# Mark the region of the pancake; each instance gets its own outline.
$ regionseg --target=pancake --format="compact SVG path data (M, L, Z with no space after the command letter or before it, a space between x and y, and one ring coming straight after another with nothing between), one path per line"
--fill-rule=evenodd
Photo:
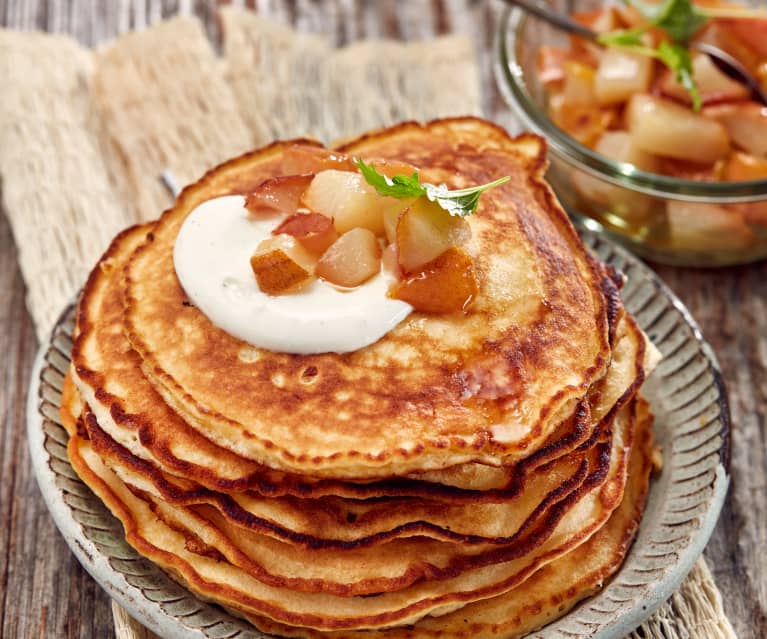
M78 425L85 410L85 405L73 381L70 372L64 376L61 392L61 403L59 411L59 415L62 425L67 433L70 437L78 434ZM88 438L87 432L81 429L79 432L83 437Z
M262 631L280 636L310 639L463 639L469 637L476 639L516 639L536 630L567 612L581 600L599 591L620 566L634 539L644 507L651 473L654 442L651 428L652 418L645 402L640 408L640 418L637 425L637 445L632 449L626 489L622 502L603 527L577 548L541 568L522 584L502 595L469 604L455 611L437 617L427 616L411 626L378 630L321 632L279 624L267 618L247 615L247 619Z
M248 192L264 179L279 174L282 151L290 143L278 143L226 163L186 189L135 252L126 270L125 323L127 336L140 358L143 372L168 405L190 425L219 446L274 469L317 477L353 480L386 477L477 462L493 466L509 465L541 447L596 381L607 373L610 356L607 302L601 287L601 276L542 177L545 167L545 144L530 134L512 140L502 129L478 119L441 120L427 125L405 124L364 137L340 148L342 152L406 161L420 167L424 180L457 188L508 174L511 181L484 194L476 213L469 218L474 236L469 246L482 284L478 297L468 312L436 316L414 313L376 343L352 353L298 356L249 347L214 326L199 310L189 305L173 269L172 246L183 220L201 202L219 195ZM319 371L310 385L301 381L301 373L310 365Z
M500 594L520 584L539 568L581 544L601 527L621 501L626 479L628 459L636 420L633 402L622 411L626 416L625 422L616 423L611 440L600 454L610 461L607 468L600 468L590 475L579 491L547 515L543 530L548 536L543 544L520 544L454 557L440 570L436 565L427 579L422 579L405 588L368 597L336 597L323 592L305 592L267 585L238 568L214 558L189 551L184 534L170 527L155 515L149 503L129 490L103 463L88 441L76 436L70 440L69 456L79 475L124 524L127 541L142 553L179 578L193 591L246 613L255 613L289 624L327 630L382 627L412 623L428 614L440 614L470 602ZM403 564L422 561L422 543L417 538L397 540ZM372 553L365 566L355 562L358 571L365 570L380 574L382 566L375 566L377 554ZM311 561L300 562L304 572L310 569Z
M469 508L464 501L445 501L396 497L355 500L327 497L313 499L285 497L267 498L253 494L224 494L211 491L192 482L168 475L134 456L106 435L92 414L86 412L84 425L94 449L108 467L129 485L171 504L182 505L208 504L216 507L227 520L238 527L255 531L289 543L311 547L355 548L382 543L400 537L422 536L465 544L507 544L533 519L580 487L596 462L594 458L597 441L573 454L544 466L529 475L520 490L495 499L477 500Z
M635 392L643 378L642 337L632 320L621 314L615 321L610 371L587 393L591 419L581 410L560 425L541 449L525 458L520 467L493 468L480 464L467 464L438 471L411 474L416 483L399 480L395 486L370 483L365 486L284 474L255 463L216 445L192 428L166 404L143 375L140 359L132 350L122 331L122 265L141 242L151 226L132 228L116 238L90 277L81 297L78 316L80 334L73 349L73 375L102 427L110 436L136 456L156 464L170 474L190 478L213 490L229 492L250 489L268 496L291 494L302 497L332 495L358 498L389 495L434 497L440 490L420 483L426 481L476 491L492 489L513 491L518 490L514 482L526 472L575 448L591 436L599 422L616 404L622 404ZM487 500L491 495L474 495L465 498ZM451 500L456 498L455 491L443 491Z
M371 553L357 544L348 544L317 551L318 546L311 545L312 552L306 553L258 534L234 528L219 512L209 507L178 508L145 494L141 497L149 503L151 510L173 529L184 533L188 543L193 543L196 552L224 554L235 563L268 584L349 595L369 594L402 587L428 574L435 575L442 571L443 578L456 571L456 556L488 552L488 547L469 550L465 544L444 544L428 541L424 536L409 541L405 544L386 544L376 547ZM536 531L525 531L525 536L518 535L518 548L531 548L530 541L541 544L545 537ZM286 566L293 566L299 574L306 575L325 570L325 581L320 580L318 576L295 578L276 571L284 571ZM141 493L141 480L136 481L124 468L119 473L133 493ZM66 393L67 399L62 408L69 420L77 399L70 393ZM600 472L594 466L597 461L606 472L606 460L592 456L591 474ZM76 430L85 438L93 431L89 428L81 428ZM404 556L417 557L411 565L403 564ZM97 452L99 447L97 439L89 442ZM348 525L348 520L337 521L338 526ZM472 510L472 515L476 518L482 514ZM373 572L368 575L361 566ZM339 581L329 583L329 578Z

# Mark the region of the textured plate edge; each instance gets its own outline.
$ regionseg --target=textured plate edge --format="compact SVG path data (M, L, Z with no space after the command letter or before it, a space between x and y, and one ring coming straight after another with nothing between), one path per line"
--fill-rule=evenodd
M625 637L653 615L679 588L692 569L708 543L718 520L729 488L730 478L721 462L716 469L716 477L714 483L714 492L711 498L711 506L706 513L690 544L682 551L674 568L646 594L646 605L637 606L606 624L599 630L590 635L592 639L619 639ZM597 600L598 595L584 601L586 605ZM626 562L632 552L628 552ZM620 568L615 577L620 576Z

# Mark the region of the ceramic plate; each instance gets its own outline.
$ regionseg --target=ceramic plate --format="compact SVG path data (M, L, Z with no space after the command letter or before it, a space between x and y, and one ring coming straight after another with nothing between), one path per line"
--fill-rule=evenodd
M599 594L584 601L566 616L529 636L541 639L620 639L651 615L680 584L704 548L717 519L728 488L729 412L716 358L686 309L652 271L624 250L586 229L580 230L585 241L597 255L629 276L623 295L627 307L665 357L645 387L656 417L656 435L663 448L664 470L651 485L648 503L637 540L620 571ZM28 437L35 471L44 498L61 533L83 566L132 616L165 639L254 639L266 636L216 606L199 600L125 543L121 525L78 478L65 456L67 436L59 421L60 388L69 362L74 309L68 308L36 358L28 399Z

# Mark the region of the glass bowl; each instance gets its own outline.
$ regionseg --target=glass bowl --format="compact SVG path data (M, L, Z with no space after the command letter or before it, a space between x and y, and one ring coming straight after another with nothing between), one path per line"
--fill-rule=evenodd
M497 39L496 78L501 93L525 127L545 137L548 141L550 166L547 178L568 212L591 229L608 235L643 256L659 262L691 266L719 266L755 261L767 256L767 180L736 182L707 182L671 177L640 170L630 164L615 161L584 146L555 125L547 115L546 91L536 74L537 49L545 45L568 47L568 35L517 9L508 8L503 14ZM605 5L595 0L550 0L548 7L561 12L586 11Z

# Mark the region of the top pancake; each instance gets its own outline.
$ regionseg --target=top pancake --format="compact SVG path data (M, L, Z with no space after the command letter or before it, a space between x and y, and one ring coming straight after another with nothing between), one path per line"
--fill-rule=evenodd
M392 496L421 496L429 498L477 502L501 498L493 489L515 494L524 476L538 466L561 456L587 440L603 418L620 407L636 390L644 377L643 337L631 318L621 313L612 332L611 364L608 373L589 389L583 408L557 428L545 445L516 465L497 468L474 463L413 475L407 480L353 483L274 471L215 445L192 428L163 402L140 370L141 361L124 336L122 318L122 270L126 261L151 229L147 226L127 230L117 237L92 272L83 291L78 308L78 335L72 350L71 378L79 387L102 427L109 435L139 458L152 462L170 474L186 478L216 491L233 492L252 489L261 494L274 497L287 494L303 497L334 495L356 498ZM461 490L449 490L444 483Z
M175 206L166 212L126 267L125 324L129 340L142 359L142 370L168 404L211 441L244 457L274 468L322 477L353 479L385 477L473 462L502 465L522 458L540 446L608 368L610 354L606 300L600 285L600 275L543 179L545 143L533 135L512 139L501 129L476 119L452 119L424 125L406 124L372 134L345 145L339 150L364 157L402 160L418 166L423 180L460 188L510 174L511 181L484 194L470 222L473 234L470 246L480 281L480 293L467 314L435 315L413 313L377 343L348 354L292 355L255 348L215 327L199 310L189 305L173 269L173 244L184 219L202 201L225 194L247 193L263 180L280 173L281 150L289 143L278 143L223 164L183 191ZM310 365L319 372L308 380L301 375Z

